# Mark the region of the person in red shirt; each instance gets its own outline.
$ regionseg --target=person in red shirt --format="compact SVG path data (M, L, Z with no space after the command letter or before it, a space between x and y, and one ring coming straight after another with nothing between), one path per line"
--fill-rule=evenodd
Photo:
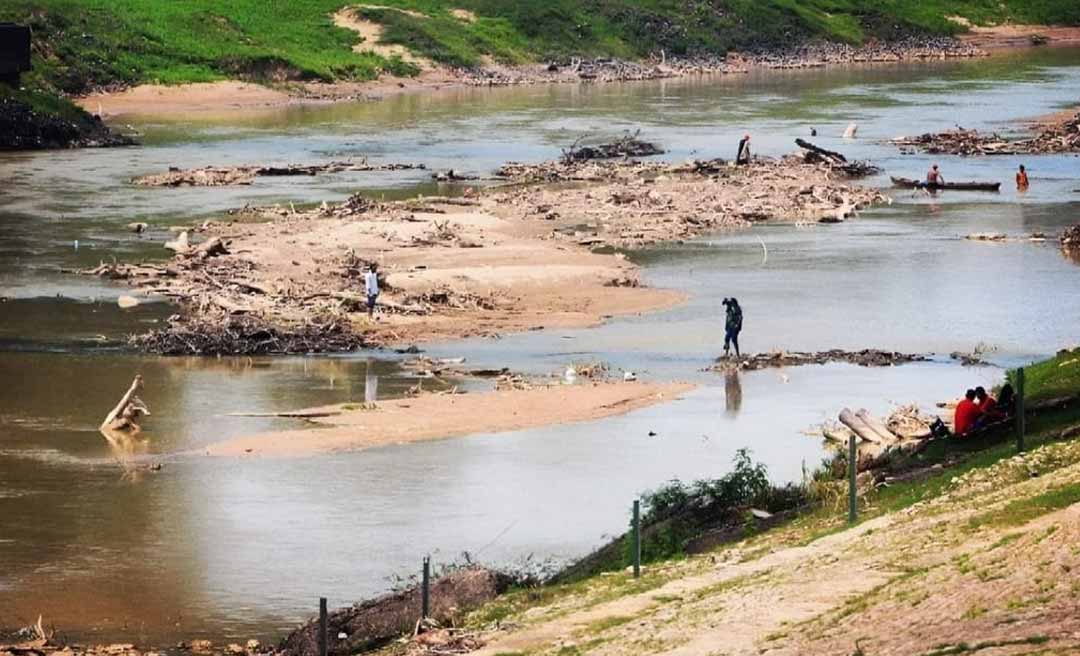
M1006 418L1005 413L998 409L996 400L986 392L985 388L980 386L975 389L975 393L980 413L980 424L988 423L1001 420Z
M977 420L981 413L979 405L975 403L976 394L975 390L969 389L966 393L964 399L960 401L956 408L954 418L954 434L958 436L962 436L970 432L975 426Z

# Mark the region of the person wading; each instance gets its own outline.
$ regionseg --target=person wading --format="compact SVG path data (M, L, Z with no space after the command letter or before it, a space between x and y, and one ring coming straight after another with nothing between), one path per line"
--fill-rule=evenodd
M379 293L379 287L376 263L371 263L365 275L365 288L367 299L367 303L369 319L373 319L376 304Z
M736 165L749 165L751 160L750 145L750 134L746 133L739 143L736 159Z
M726 306L725 336L724 351L725 358L729 355L729 350L733 345L736 357L741 357L738 341L739 332L741 332L743 320L743 314L737 299L733 298L724 298L722 304Z
M1029 179L1024 165L1020 165L1016 177L1016 186L1019 191L1026 191L1029 186Z

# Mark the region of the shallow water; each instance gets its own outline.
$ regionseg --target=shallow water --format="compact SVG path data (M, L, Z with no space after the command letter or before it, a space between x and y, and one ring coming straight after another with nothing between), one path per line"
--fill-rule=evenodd
M38 613L67 631L90 638L162 643L195 637L273 638L310 613L320 594L339 605L388 588L391 576L412 573L427 552L445 564L464 552L488 562L574 558L625 527L630 499L666 480L722 474L736 449L748 445L777 480L794 480L823 456L821 444L801 432L847 406L886 411L891 403L933 402L1002 376L997 367L963 368L948 362L948 352L984 346L998 365L1020 364L1076 341L1080 315L1080 268L1048 243L983 244L960 239L969 232L1052 233L1077 220L1080 202L1077 158L1058 156L1025 158L1034 182L1030 193L916 195L897 191L896 203L839 226L764 226L634 253L651 284L686 290L691 300L670 312L621 319L595 329L544 332L429 346L433 355L466 356L472 365L559 372L571 362L601 359L649 378L693 380L700 388L681 400L604 421L291 460L207 459L199 448L230 436L299 424L295 420L229 416L362 399L376 376L379 399L398 395L414 382L389 353L286 359L167 359L130 355L120 348L124 336L159 322L171 309L157 302L122 311L114 303L123 289L57 272L111 258L161 258L166 229L243 203L336 200L359 188L371 194L443 193L420 172L349 174L299 179L269 179L235 189L134 189L128 178L173 166L314 161L351 156L486 173L504 161L546 159L584 132L610 136L635 128L669 148L668 158L727 156L741 132L751 130L758 153L781 154L815 125L819 144L878 161L892 174L920 176L931 158L905 155L875 140L952 125L1000 130L1073 101L1080 84L1080 50L1045 50L984 60L602 86L475 90L397 97L378 103L285 109L222 122L136 120L149 145L133 150L55 152L0 157L0 376L0 626L28 624ZM745 309L744 350L883 347L937 355L931 363L873 370L843 365L756 372L733 378L703 371L719 351L724 296L738 296ZM149 381L144 397L153 411L143 440L110 446L95 428L138 370ZM1010 178L1015 160L940 158L948 178ZM122 226L141 219L155 226L146 236L131 235ZM851 120L860 123L860 139L847 143L837 136Z

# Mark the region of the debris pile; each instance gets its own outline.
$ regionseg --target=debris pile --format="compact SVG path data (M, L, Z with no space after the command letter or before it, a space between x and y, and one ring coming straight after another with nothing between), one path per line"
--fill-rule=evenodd
M1045 126L1034 137L1018 139L1008 139L996 134L984 134L977 131L960 128L939 133L928 133L912 137L900 137L893 139L892 143L903 148L917 149L927 153L973 156L994 155L1047 154L1080 152L1080 112L1075 117L1053 125Z
M348 323L334 318L313 319L300 322L292 327L284 327L255 316L232 316L216 313L201 313L195 316L172 315L165 326L146 333L131 336L128 341L131 346L142 351L166 355L240 355L295 354L352 351L366 346L364 337L351 329Z
M1062 247L1066 249L1080 249L1080 224L1076 224L1067 228L1066 228L1060 239Z
M166 173L149 175L133 178L132 183L138 186L157 187L183 187L187 186L210 187L252 184L257 177L288 176L313 176L324 173L336 173L350 171L388 171L424 169L424 164L402 164L396 163L375 165L364 162L332 162L321 164L273 166L206 167L186 170L171 166Z
M859 351L849 351L835 349L821 352L799 352L779 350L747 356L737 359L721 356L712 369L719 371L727 371L734 368L750 371L763 369L825 364L833 362L842 362L867 367L884 367L924 361L928 360L927 356L872 349L866 349Z
M822 428L822 433L827 440L833 443L843 452L853 435L857 440L857 472L877 470L899 456L909 456L925 449L932 437L933 431L932 427L937 419L922 413L914 404L895 409L884 422L864 409L853 412L846 407L838 414L839 423L826 424Z
M328 616L328 655L343 656L373 649L408 635L420 636L418 622L421 605L421 591L418 585L407 589L330 612ZM477 567L468 567L437 578L432 582L430 592L430 619L438 624L428 626L451 627L469 611L493 599L512 583L509 577L490 570ZM318 641L319 623L317 619L307 623L286 637L279 647L279 653L285 656L319 656ZM444 636L449 644L455 632L433 636L431 643L441 642Z
M580 139L563 151L563 162L568 163L587 160L644 157L663 154L664 150L655 144L643 141L638 138L640 131L632 135L628 134L613 142L593 146L585 145L580 145Z
M823 163L835 171L839 171L850 177L865 177L882 172L880 168L864 161L849 162L843 154L819 147L800 138L796 138L796 144L806 151L803 158L806 163L811 164Z

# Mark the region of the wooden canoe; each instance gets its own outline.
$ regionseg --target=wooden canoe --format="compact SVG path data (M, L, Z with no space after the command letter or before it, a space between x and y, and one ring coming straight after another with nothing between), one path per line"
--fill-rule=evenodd
M895 177L890 177L895 187L915 189L940 190L977 191L985 191L996 192L1000 190L1001 182L947 182L943 184L929 184L924 181Z

